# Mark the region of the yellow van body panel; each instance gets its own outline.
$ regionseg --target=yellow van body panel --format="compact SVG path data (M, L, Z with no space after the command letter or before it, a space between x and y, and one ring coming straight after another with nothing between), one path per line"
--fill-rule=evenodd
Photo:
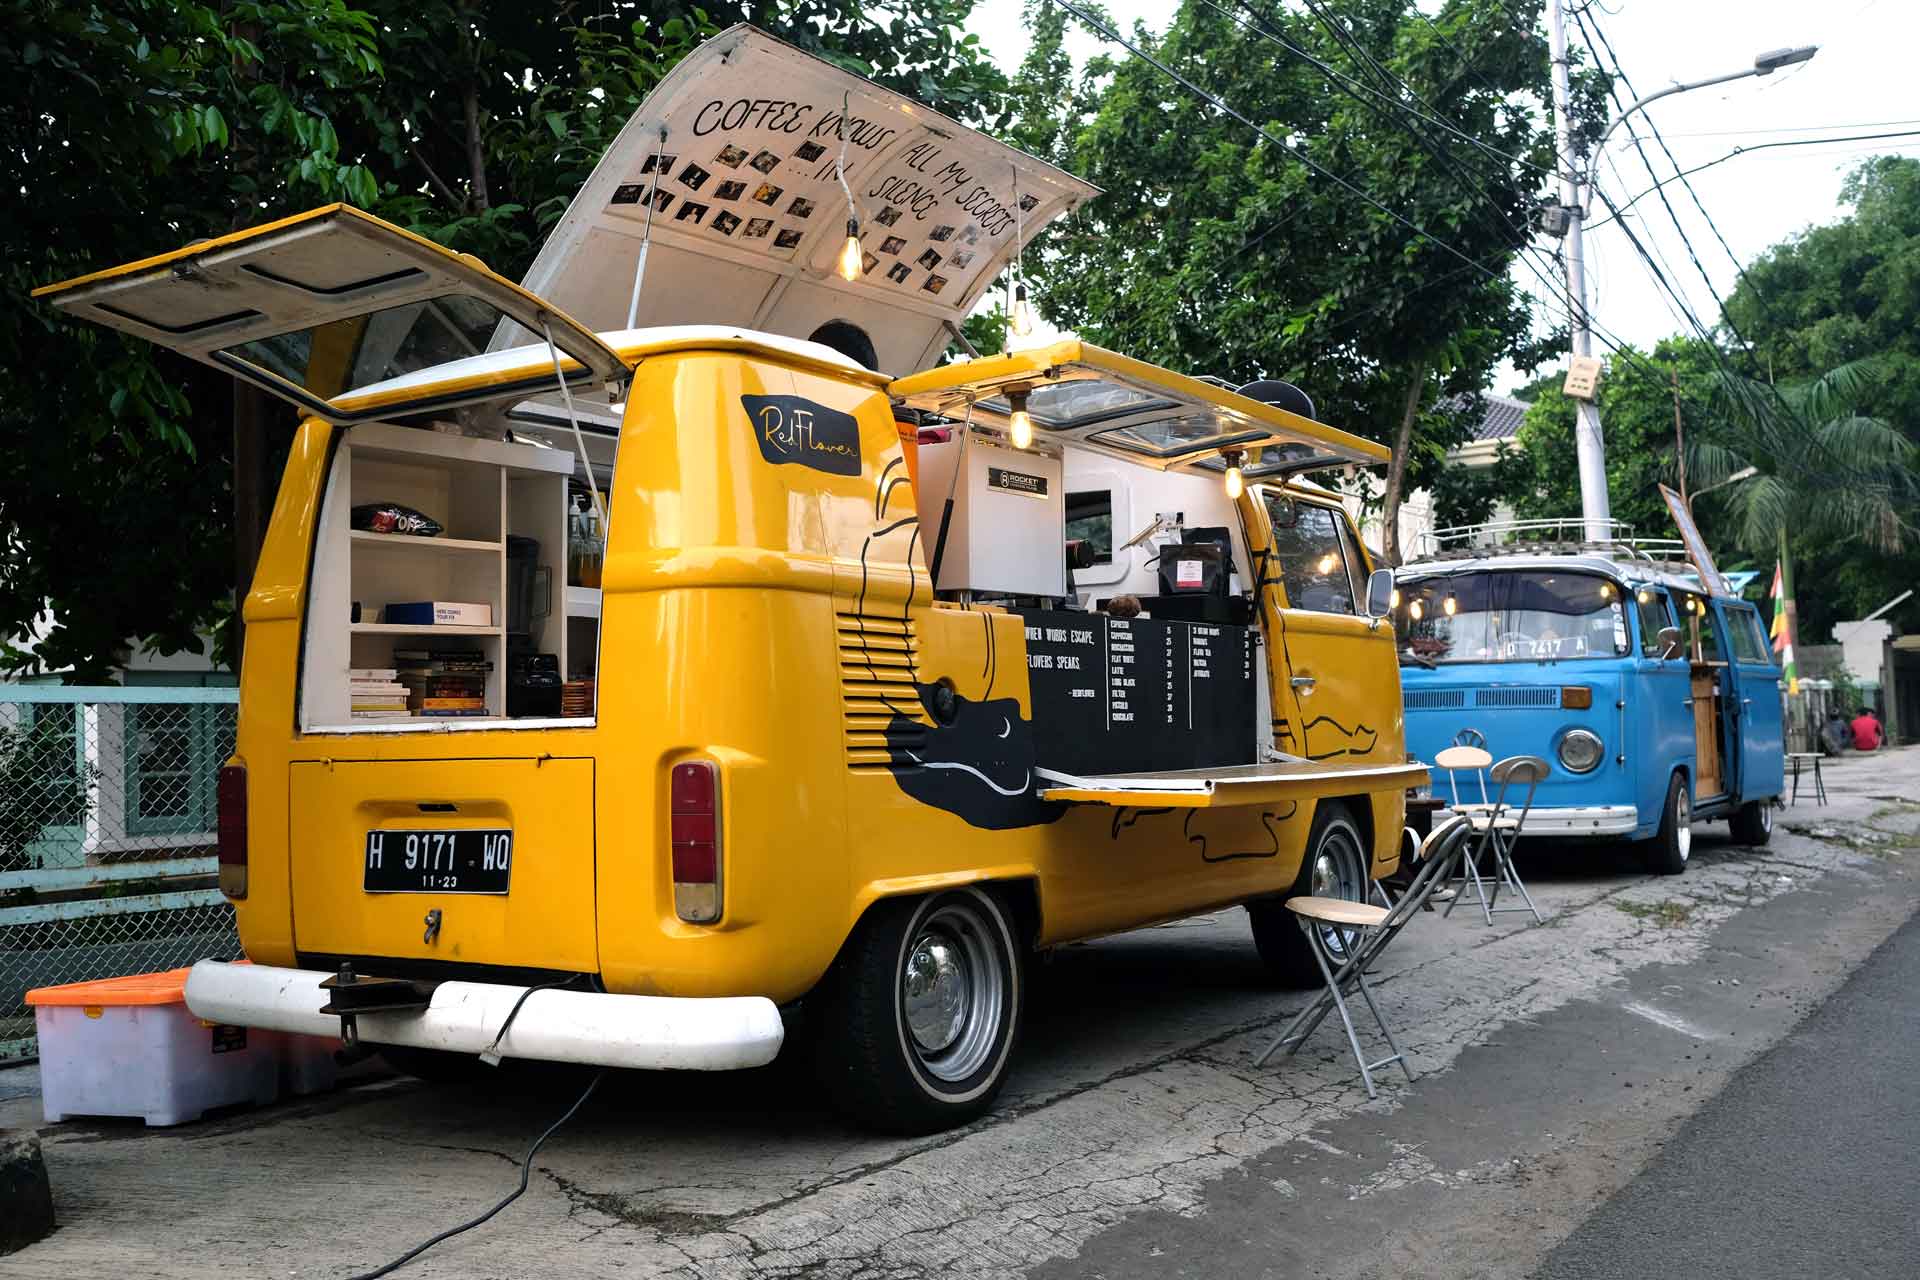
M969 766L921 696L943 681L972 713L1014 734L1032 719L1023 619L1010 612L935 602L890 400L877 386L769 351L694 349L663 350L637 362L613 481L602 593L597 716L577 727L351 734L298 732L296 702L310 550L338 429L311 419L297 433L250 597L237 756L249 768L250 892L237 906L244 948L257 962L300 966L341 954L435 960L511 969L597 972L609 991L684 996L755 994L792 1001L817 984L866 910L878 899L982 881L1009 885L1047 946L1287 891L1297 880L1314 802L1197 811L1069 805L1014 798L1029 780ZM464 825L511 825L516 834L510 895L365 894L359 877L369 829L406 825L419 803L457 802ZM673 910L667 775L684 758L719 765L723 917L712 926L683 923ZM1397 680L1341 689L1358 719L1378 728L1378 757L1403 760ZM1398 788L1352 796L1371 829L1376 872L1396 861L1404 802ZM857 460L792 415L801 403L857 422ZM959 778L999 810L929 802L927 786ZM892 753L903 748L921 763L911 791ZM442 910L439 938L426 939L424 915Z

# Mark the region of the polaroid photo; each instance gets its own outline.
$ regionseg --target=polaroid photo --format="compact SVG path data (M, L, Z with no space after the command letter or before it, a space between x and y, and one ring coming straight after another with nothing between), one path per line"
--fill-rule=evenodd
M880 246L880 252L890 255L897 256L906 244L905 238L897 236L888 236Z
M863 252L863 263L862 268L863 274L870 274L880 260L876 255L870 252Z
M900 208L893 206L886 206L881 211L874 215L874 221L883 226L892 226L897 223L902 213Z
M646 194L647 184L631 183L618 186L610 202L615 205L630 205L640 203Z
M742 236L743 239L764 238L774 225L771 219L763 218L753 218L748 221Z
M780 230L775 237L774 245L776 249L790 250L798 247L802 237L802 232L798 229L789 228Z
M714 200L735 201L745 192L745 183L737 180L731 180L720 183L713 195Z
M807 141L797 148L795 154L797 159L807 162L814 161L825 153L825 148L814 141Z
M664 213L672 203L673 197L672 193L664 189L656 189L651 199L656 213Z
M1030 212L1037 206L1038 200L1036 196L1030 194L1021 196L1018 203L1020 208L1023 212Z
M922 253L916 261L921 268L931 271L939 266L942 261L942 255L930 248Z
M810 217L815 207L814 202L804 197L795 197L787 211L790 216L805 219Z
M930 231L928 236L929 240L936 242L943 242L949 240L957 229L950 225L938 225Z
M911 268L905 263L895 263L886 273L889 280L897 284L905 284L911 273Z
M671 172L677 163L677 155L654 153L647 156L644 161L640 172L642 176L650 175L656 172L665 173Z
M959 250L950 254L947 261L950 269L961 270L970 266L974 256L973 251Z
M683 202L675 217L675 221L693 220L698 225L708 211L709 205L693 202Z
M781 157L769 151L763 150L754 155L750 162L751 166L763 174L769 174L779 165Z
M713 229L724 235L731 235L740 224L741 220L739 216L729 211L720 211L711 225Z
M715 163L728 168L737 168L748 158L748 153L743 149L737 146L728 144L719 151L714 158Z
M710 173L696 164L689 163L679 174L678 181L697 192L710 178Z
M763 182L755 192L752 198L756 201L769 206L774 205L782 193L783 189L770 183Z
M948 282L947 278L938 274L929 276L922 286L922 290L936 295L942 292Z
M960 241L965 244L971 245L978 242L980 230L977 224L969 224L960 234Z

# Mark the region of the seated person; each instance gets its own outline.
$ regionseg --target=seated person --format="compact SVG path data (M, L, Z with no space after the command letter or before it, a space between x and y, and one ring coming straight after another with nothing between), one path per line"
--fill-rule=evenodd
M1868 708L1859 708L1857 716L1851 723L1850 728L1853 748L1858 751L1875 751L1882 745L1883 731L1879 721Z

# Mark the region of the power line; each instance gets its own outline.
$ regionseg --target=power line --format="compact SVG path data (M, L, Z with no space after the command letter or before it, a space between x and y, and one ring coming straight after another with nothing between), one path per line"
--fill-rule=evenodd
M1618 207L1618 214L1623 216L1639 201L1666 183L1701 172L1750 153L1777 148L1920 137L1920 129L1890 132L1821 138L1787 139L1736 147L1715 159L1693 166L1654 183ZM1612 222L1617 214L1589 224L1589 229Z
M1701 137L1751 136L1780 133L1811 133L1842 129L1874 129L1908 125L1920 125L1920 119L1904 119L1863 122L1839 123L1824 125L1786 126L1752 129L1680 132L1670 133L1670 137L1690 138Z

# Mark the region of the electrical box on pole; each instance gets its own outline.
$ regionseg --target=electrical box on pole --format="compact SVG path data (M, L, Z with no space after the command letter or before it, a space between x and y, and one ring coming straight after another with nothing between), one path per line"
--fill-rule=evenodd
M1592 402L1596 397L1599 380L1602 372L1602 362L1598 357L1576 355L1572 357L1562 387L1563 394L1567 397Z

